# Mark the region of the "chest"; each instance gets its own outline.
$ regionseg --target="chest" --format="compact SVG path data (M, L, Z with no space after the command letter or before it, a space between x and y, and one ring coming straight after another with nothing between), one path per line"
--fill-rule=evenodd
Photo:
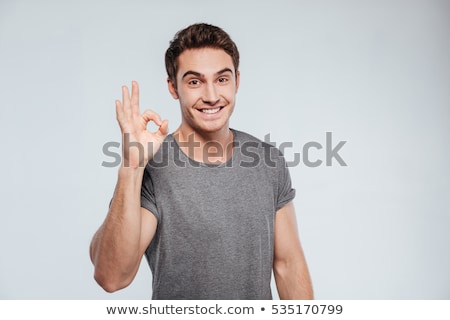
M170 234L188 232L192 234L197 234L205 239L213 239L223 235L232 233L241 237L261 232L266 234L272 227L275 212L276 192L272 176L263 170L256 168L176 168L167 173L157 177L158 185L155 185L155 198L161 217L161 222L166 230L170 230Z

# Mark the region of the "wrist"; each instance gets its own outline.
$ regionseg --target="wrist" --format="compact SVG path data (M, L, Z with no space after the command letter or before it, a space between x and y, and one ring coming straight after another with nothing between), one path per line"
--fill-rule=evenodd
M134 167L130 166L125 166L121 165L118 173L119 179L131 180L135 180L137 179L140 183L142 180L143 175L145 168L145 166L138 166Z

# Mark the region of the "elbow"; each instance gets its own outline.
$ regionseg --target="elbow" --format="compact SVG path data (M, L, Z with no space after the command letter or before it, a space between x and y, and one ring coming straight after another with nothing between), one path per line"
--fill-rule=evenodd
M301 261L285 259L282 259L274 261L273 270L280 299L309 300L313 300L314 298L313 290L310 276L306 265Z
M275 260L273 264L273 270L274 274L277 278L284 279L289 275L289 265L287 261L285 260Z
M96 270L94 274L94 279L103 290L109 293L112 293L122 289L126 287L130 283L125 283L115 279L112 277L108 276L103 273Z
M112 293L119 290L119 286L117 284L110 280L109 279L98 272L95 272L94 274L94 278L98 285L105 291L109 293Z

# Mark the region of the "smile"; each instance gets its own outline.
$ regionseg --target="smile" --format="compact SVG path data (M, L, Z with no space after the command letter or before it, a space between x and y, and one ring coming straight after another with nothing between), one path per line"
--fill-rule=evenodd
M216 107L218 108L210 109L201 109L200 111L204 113L210 114L214 114L220 111L221 109L221 107Z

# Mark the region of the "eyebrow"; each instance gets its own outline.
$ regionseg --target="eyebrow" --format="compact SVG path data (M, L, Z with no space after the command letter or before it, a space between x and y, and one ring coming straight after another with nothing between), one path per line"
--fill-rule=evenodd
M204 77L204 75L196 71L189 70L183 74L182 79L189 75L193 75L197 77ZM227 72L231 72L229 73L233 74L233 72L230 68L226 67L227 68L222 69L214 74L217 76Z

